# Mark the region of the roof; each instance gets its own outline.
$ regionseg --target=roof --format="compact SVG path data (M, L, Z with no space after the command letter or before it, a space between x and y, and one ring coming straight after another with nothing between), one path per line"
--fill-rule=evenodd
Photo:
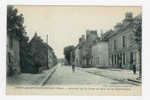
M123 22L115 25L115 27L119 27L119 29L117 30L110 30L106 32L103 34L104 40L107 40L113 36L115 36L115 35L120 33L120 31L122 31L128 28L129 27L133 27L131 26L135 24L132 23L136 20L138 20L142 19L142 18L141 14L138 15L133 18L134 19L129 21L123 20Z

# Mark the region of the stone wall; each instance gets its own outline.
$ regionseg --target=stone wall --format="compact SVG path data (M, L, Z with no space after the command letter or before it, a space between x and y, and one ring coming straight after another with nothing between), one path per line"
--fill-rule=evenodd
M12 75L20 73L20 53L19 40L18 39L11 36L7 35L7 75Z

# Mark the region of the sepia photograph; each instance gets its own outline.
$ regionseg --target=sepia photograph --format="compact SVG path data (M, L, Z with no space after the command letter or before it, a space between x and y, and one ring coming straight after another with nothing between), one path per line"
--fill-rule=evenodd
M6 68L6 95L27 95L31 94L40 95L82 95L88 95L104 96L108 95L113 96L141 96L142 84L142 6L90 6L48 5L7 5L7 33Z

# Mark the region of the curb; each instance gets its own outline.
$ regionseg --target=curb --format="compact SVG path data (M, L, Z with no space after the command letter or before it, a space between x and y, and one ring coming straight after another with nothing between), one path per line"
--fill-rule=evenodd
M130 81L138 83L143 83L141 82L136 80L130 79L127 80Z
M40 86L44 86L48 80L56 70L56 67L52 68L46 77L47 78L44 78L42 82L41 81Z
M108 78L112 80L119 81L124 81L122 80L121 80L109 77L106 76L101 74L102 75L94 73L87 71L85 71L85 72L96 75L103 77ZM127 82L134 85L139 85L139 83L143 83L142 82L135 80L131 79L127 79L126 82ZM79 68L79 70L80 70L80 69Z

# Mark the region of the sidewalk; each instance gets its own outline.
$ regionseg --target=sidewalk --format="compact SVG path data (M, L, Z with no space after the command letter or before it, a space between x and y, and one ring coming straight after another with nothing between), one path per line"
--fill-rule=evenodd
M139 75L139 71L137 71L135 75L133 74L132 70L120 69L116 69L110 68L106 69L94 68L79 68L80 70L85 71L89 73L95 74L98 75L109 78L114 80L121 81L130 81L128 80L135 82L134 80L138 80L136 79ZM140 83L140 79L138 82Z
M30 85L38 85L42 84L40 83L43 82L43 81L50 73L53 68L52 69L46 70L41 73L37 74L23 73L22 73L19 75L18 75L11 77L7 77L7 85L15 86L16 84L16 86L21 85L25 86Z

